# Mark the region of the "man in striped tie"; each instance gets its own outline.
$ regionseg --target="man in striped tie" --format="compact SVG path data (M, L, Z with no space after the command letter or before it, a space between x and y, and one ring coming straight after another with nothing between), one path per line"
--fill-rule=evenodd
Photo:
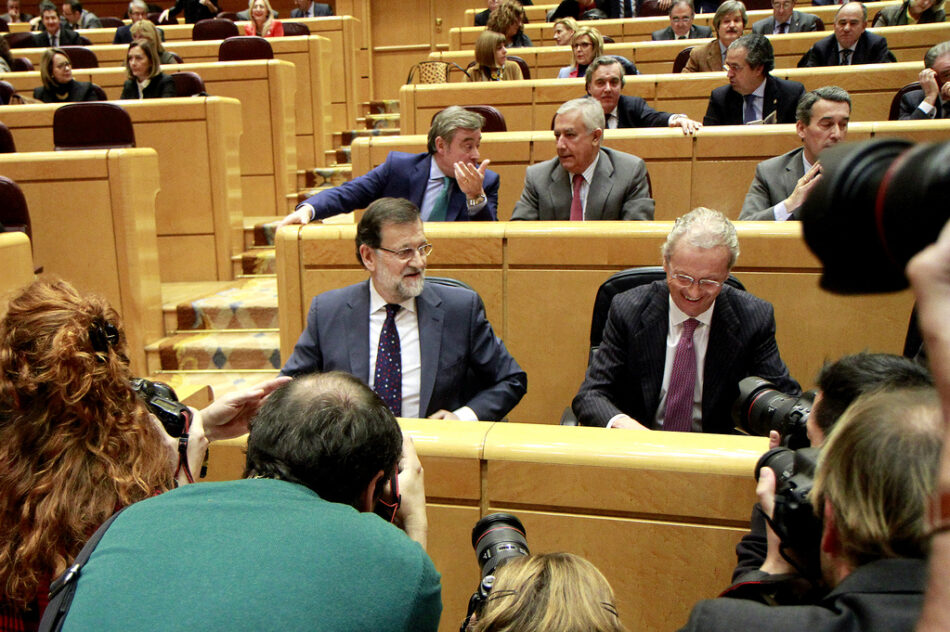
M616 295L611 305L601 345L593 355L585 380L571 406L581 424L613 428L729 433L734 430L730 411L738 394L738 381L753 374L773 382L779 390L796 396L801 392L798 383L791 378L776 346L774 313L771 304L725 284L739 253L738 236L732 223L720 212L700 207L677 220L662 249L666 278Z

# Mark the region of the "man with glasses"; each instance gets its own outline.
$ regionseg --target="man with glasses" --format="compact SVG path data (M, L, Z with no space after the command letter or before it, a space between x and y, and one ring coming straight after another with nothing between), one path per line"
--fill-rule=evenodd
M131 25L148 17L148 6L144 0L132 0L128 6L128 15L131 21L131 24L121 26L117 28L114 35L113 44L128 44L132 43L133 39L131 32ZM156 27L159 33L160 40L165 41L164 31L160 28Z
M897 62L895 56L889 51L886 37L866 31L867 23L867 7L859 2L849 2L842 5L835 15L834 33L815 42L798 63L798 67L815 67Z
M802 13L794 10L796 0L773 0L772 4L773 10L773 16L752 24L753 33L764 35L817 31L819 22L817 16L807 13Z
M433 247L426 240L418 209L412 202L399 198L381 198L369 205L356 230L357 259L370 273L369 281L320 294L313 299L305 328L281 374L294 376L319 371L340 370L362 379L379 394L397 417L500 421L520 400L526 391L526 375L493 332L479 295L469 290L425 281L427 258Z
M670 26L653 32L650 38L655 41L702 38L711 37L712 31L711 27L695 25L693 22L695 13L692 0L675 0L670 7Z
M643 430L651 429L688 432L729 433L733 431L731 412L741 378L756 375L774 383L780 391L796 396L801 387L790 376L776 346L773 308L769 303L724 284L739 253L738 238L733 224L720 212L700 207L678 219L661 250L666 279L620 293L612 300L601 346L593 355L585 379L571 407L582 425Z
M322 191L299 204L295 210L281 221L280 225L303 224L363 208L380 197L397 197L407 199L419 208L423 221L495 221L499 180L498 174L488 170L489 160L480 161L479 148L484 117L458 106L451 106L441 111L433 118L428 135L427 153L415 154L391 151L383 164L368 173L336 187Z

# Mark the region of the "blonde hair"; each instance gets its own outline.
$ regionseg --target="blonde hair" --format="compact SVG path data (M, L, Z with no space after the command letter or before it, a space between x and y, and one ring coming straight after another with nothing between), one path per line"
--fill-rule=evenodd
M497 569L495 582L482 610L467 632L625 632L614 605L614 594L607 580L593 564L581 557L568 553L550 553L533 555L511 561Z
M136 47L143 51L146 57L150 62L149 80L161 73L161 66L159 54L154 44L148 40L140 40L134 41L129 45L128 51ZM132 72L128 59L128 52L127 53L125 63L128 79L137 80Z
M496 68L495 53L499 46L505 44L507 38L502 34L494 31L486 30L479 35L475 45L475 59L478 66L477 71L490 73L492 69Z
M274 20L272 8L268 0L260 0L264 4L266 11L266 17L261 29L257 30L257 25L253 17L253 6L258 0L250 0L248 6L248 15L250 22L254 29L257 36L263 37L269 32Z
M576 59L573 55L573 47L580 36L588 36L593 46L593 53L591 59L594 60L604 55L604 46L603 37L597 29L592 27L579 27L574 33L571 39L572 55L572 67L576 68L577 64Z
M146 19L133 23L130 27L130 32L134 40L137 35L141 34L153 44L159 56L165 51L158 31L156 27L151 21Z

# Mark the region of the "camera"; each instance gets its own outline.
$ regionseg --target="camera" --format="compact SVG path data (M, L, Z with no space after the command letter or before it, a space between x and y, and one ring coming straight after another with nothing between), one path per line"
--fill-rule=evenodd
M145 404L149 412L156 416L170 436L176 438L182 437L192 413L188 407L180 403L174 390L168 384L153 381L143 378L135 378L131 380L132 388Z
M774 384L759 377L751 376L739 381L739 395L733 409L733 417L737 426L752 435L767 436L771 430L776 430L782 435L782 444L792 450L810 446L806 431L806 422L814 402L815 391L807 391L799 397L792 397L776 389Z
M775 504L772 518L767 520L782 543L782 555L806 578L820 578L821 574L819 557L822 532L822 523L815 512L809 496L812 490L819 450L811 447L794 450L784 447L778 447L770 450L761 457L755 467L755 477L758 481L760 469L766 466L775 473L776 481Z
M479 612L491 592L494 581L494 572L501 565L512 559L530 555L526 539L524 526L516 516L506 513L494 513L481 518L474 527L472 533L472 543L481 572L481 580L478 587L470 599L466 616L460 628L460 632L465 632L473 616Z
M935 241L950 215L950 206L946 202L946 193L950 184L950 142L916 144L903 139L885 139L856 143L843 143L824 151L821 156L822 179L809 194L802 208L803 233L807 244L824 265L821 287L843 294L899 291L909 286L903 270L909 260L922 249Z

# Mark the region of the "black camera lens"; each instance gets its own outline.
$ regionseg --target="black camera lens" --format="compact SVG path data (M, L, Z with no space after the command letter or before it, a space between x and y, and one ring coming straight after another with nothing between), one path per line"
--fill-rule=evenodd
M494 513L481 518L474 527L472 533L472 544L475 550L482 577L493 574L496 567L511 558L522 557L530 554L526 539L524 526L516 516L506 513Z
M793 449L809 446L806 429L806 421L814 402L814 392L810 391L799 397L790 396L777 390L773 383L755 376L745 378L739 382L739 394L733 410L733 414L736 425L750 434L758 436L767 436L771 430L777 430L782 436L783 444Z

